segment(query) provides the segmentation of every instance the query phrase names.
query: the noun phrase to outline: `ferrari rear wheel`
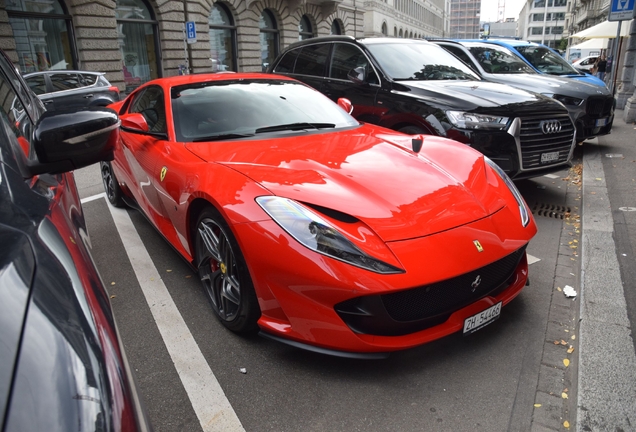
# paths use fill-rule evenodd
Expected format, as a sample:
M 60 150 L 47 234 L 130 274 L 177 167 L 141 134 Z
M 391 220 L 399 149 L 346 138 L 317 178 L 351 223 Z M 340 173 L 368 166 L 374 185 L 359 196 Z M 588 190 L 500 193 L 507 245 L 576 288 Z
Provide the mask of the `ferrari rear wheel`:
M 260 310 L 251 278 L 249 274 L 245 260 L 235 239 L 229 227 L 218 211 L 212 208 L 207 208 L 200 215 L 197 222 L 195 236 L 195 262 L 204 290 L 215 313 L 224 326 L 237 333 L 249 333 L 258 329 L 257 321 L 260 316 Z
M 100 162 L 101 174 L 105 192 L 109 202 L 115 207 L 124 207 L 125 204 L 122 198 L 122 191 L 112 169 L 112 166 L 110 162 Z

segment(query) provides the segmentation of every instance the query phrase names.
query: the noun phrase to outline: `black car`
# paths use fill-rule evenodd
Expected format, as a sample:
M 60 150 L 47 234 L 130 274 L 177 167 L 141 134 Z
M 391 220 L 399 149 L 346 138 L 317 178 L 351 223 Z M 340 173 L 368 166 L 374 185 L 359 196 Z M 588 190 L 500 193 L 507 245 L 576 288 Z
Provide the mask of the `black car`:
M 115 112 L 106 108 L 87 109 L 77 112 L 46 112 L 42 103 L 30 90 L 4 53 L 0 52 L 0 245 L 0 411 L 0 430 L 5 432 L 24 431 L 146 431 L 149 427 L 140 405 L 118 335 L 107 293 L 90 256 L 87 231 L 72 170 L 113 157 L 113 149 L 118 136 L 119 119 Z
M 50 70 L 48 71 L 36 72 L 24 75 L 26 82 L 36 95 L 41 99 L 48 111 L 67 109 L 74 110 L 89 107 L 105 106 L 120 100 L 119 88 L 114 86 L 105 78 L 104 73 L 99 72 L 64 70 Z
M 331 36 L 304 40 L 291 45 L 279 55 L 268 71 L 296 78 L 320 91 L 335 101 L 339 98 L 350 99 L 354 108 L 352 114 L 360 121 L 372 123 L 410 134 L 425 133 L 447 137 L 472 146 L 500 165 L 514 179 L 533 177 L 562 169 L 570 163 L 575 143 L 575 129 L 566 109 L 561 103 L 542 95 L 501 84 L 483 81 L 466 65 L 444 49 L 428 41 L 391 38 L 366 38 L 358 39 L 348 36 Z
M 589 82 L 564 76 L 551 75 L 538 73 L 518 54 L 504 46 L 486 41 L 436 39 L 431 42 L 441 46 L 456 56 L 465 63 L 482 78 L 489 81 L 505 84 L 536 92 L 554 98 L 565 105 L 576 128 L 576 141 L 580 142 L 597 136 L 609 134 L 613 124 L 615 99 L 607 87 L 595 85 Z

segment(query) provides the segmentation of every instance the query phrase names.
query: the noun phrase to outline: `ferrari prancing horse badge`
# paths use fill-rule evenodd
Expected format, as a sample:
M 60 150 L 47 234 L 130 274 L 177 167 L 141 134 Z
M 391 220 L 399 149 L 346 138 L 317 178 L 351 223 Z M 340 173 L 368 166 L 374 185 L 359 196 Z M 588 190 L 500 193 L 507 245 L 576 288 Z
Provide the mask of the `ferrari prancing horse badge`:
M 166 175 L 168 170 L 166 166 L 163 166 L 160 173 L 160 181 L 163 181 Z

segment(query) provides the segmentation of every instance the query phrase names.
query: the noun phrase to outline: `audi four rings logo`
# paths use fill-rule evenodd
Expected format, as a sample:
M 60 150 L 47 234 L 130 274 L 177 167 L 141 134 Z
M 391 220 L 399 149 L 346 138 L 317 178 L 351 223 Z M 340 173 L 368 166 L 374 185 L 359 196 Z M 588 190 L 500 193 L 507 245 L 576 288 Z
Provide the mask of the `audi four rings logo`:
M 551 134 L 555 133 L 560 132 L 562 127 L 560 121 L 556 120 L 546 120 L 541 122 L 540 127 L 544 134 Z

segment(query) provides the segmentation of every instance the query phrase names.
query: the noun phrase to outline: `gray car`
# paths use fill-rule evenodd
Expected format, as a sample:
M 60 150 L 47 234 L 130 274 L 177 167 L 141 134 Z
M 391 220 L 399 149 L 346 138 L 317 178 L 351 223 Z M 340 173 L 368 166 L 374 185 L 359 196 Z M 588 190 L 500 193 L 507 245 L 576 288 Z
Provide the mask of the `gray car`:
M 614 116 L 614 98 L 607 88 L 564 77 L 548 76 L 537 73 L 515 54 L 503 46 L 472 41 L 432 40 L 459 58 L 484 79 L 490 81 L 506 84 L 552 97 L 565 105 L 576 127 L 577 133 L 576 137 L 577 143 L 596 136 L 610 134 Z
M 45 105 L 47 111 L 74 110 L 97 106 L 103 107 L 120 100 L 118 88 L 110 83 L 101 72 L 67 70 L 50 70 L 48 71 L 36 72 L 24 75 L 25 80 L 29 86 Z

